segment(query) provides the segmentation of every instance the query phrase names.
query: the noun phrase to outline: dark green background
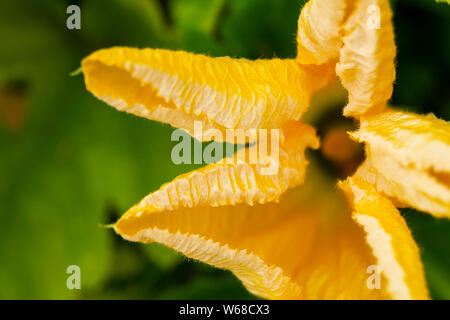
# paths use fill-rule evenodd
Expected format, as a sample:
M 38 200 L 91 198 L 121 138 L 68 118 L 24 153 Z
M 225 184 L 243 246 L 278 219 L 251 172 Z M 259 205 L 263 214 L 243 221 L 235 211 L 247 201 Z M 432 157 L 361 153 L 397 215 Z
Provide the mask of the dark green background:
M 192 166 L 175 166 L 170 160 L 170 152 L 173 145 L 170 141 L 171 127 L 121 113 L 98 101 L 85 90 L 82 77 L 69 77 L 69 73 L 79 67 L 81 59 L 94 50 L 115 45 L 182 49 L 207 54 L 249 58 L 294 57 L 296 52 L 295 40 L 297 19 L 302 2 L 294 0 L 88 0 L 83 1 L 31 0 L 1 0 L 0 8 L 0 97 L 0 123 L 0 298 L 51 299 L 68 298 L 169 299 L 252 298 L 231 274 L 182 257 L 159 245 L 131 244 L 119 238 L 112 231 L 98 226 L 114 221 L 128 208 L 150 192 L 179 174 L 191 170 Z M 450 6 L 429 0 L 393 0 L 398 55 L 398 74 L 392 103 L 420 113 L 431 112 L 444 119 L 450 119 L 449 79 L 450 75 Z M 409 210 L 405 216 L 421 249 L 429 285 L 433 298 L 450 299 L 450 222 Z M 66 7 L 70 4 L 79 4 L 82 14 L 82 30 L 66 29 Z M 73 264 L 81 266 L 82 289 L 71 291 L 66 288 L 66 267 Z M 12 94 L 19 102 L 9 102 Z M 11 117 L 19 120 L 11 125 Z

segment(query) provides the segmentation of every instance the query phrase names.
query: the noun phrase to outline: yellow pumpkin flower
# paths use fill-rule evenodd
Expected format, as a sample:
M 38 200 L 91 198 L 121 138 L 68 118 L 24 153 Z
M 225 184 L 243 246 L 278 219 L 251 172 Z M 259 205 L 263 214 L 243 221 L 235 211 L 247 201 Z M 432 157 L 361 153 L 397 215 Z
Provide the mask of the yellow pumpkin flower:
M 298 26 L 298 53 L 295 59 L 248 60 L 225 57 L 218 58 L 178 51 L 116 47 L 95 52 L 82 61 L 87 89 L 100 99 L 120 110 L 153 120 L 164 122 L 194 135 L 194 123 L 198 121 L 207 129 L 244 131 L 250 143 L 236 155 L 175 178 L 128 210 L 114 226 L 115 231 L 129 241 L 159 242 L 192 258 L 233 272 L 250 292 L 265 299 L 429 299 L 418 247 L 396 206 L 410 206 L 440 217 L 450 217 L 450 125 L 437 118 L 384 109 L 393 92 L 395 48 L 391 9 L 387 0 L 311 0 L 302 9 Z M 350 134 L 355 141 L 365 143 L 366 160 L 353 176 L 338 183 L 340 190 L 312 162 L 306 175 L 305 149 L 320 147 L 314 128 L 299 121 L 308 108 L 312 94 L 329 85 L 336 74 L 348 93 L 348 103 L 343 113 L 360 121 L 359 130 Z M 256 163 L 233 160 L 253 152 L 260 153 L 261 137 L 255 133 L 257 129 L 278 129 L 280 133 L 280 154 L 261 154 Z M 344 152 L 332 152 L 333 146 L 340 145 L 341 133 L 327 142 L 326 152 L 342 160 L 349 156 Z M 267 162 L 277 162 L 278 171 L 268 176 L 262 172 Z M 204 142 L 213 138 L 207 136 L 195 136 Z

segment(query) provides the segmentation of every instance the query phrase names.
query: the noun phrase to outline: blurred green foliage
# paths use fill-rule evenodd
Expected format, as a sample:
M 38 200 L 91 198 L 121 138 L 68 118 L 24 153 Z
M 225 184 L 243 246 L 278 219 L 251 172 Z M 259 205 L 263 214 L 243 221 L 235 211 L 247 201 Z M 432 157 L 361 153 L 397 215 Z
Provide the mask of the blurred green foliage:
M 69 73 L 78 68 L 81 59 L 94 50 L 116 45 L 181 49 L 218 56 L 223 55 L 252 58 L 293 57 L 296 51 L 295 39 L 297 18 L 304 0 L 86 0 L 82 1 L 26 0 L 2 0 L 0 4 L 0 184 L 0 298 L 50 299 L 85 298 L 140 299 L 144 298 L 185 299 L 253 298 L 231 274 L 187 259 L 158 244 L 146 245 L 129 243 L 119 238 L 110 230 L 98 226 L 115 221 L 124 211 L 148 193 L 179 174 L 191 170 L 193 166 L 175 166 L 170 160 L 170 152 L 175 142 L 170 144 L 171 129 L 167 126 L 115 111 L 97 100 L 85 90 L 82 77 L 70 77 Z M 450 73 L 450 11 L 446 5 L 429 0 L 397 0 L 393 2 L 398 50 L 398 76 L 392 102 L 418 112 L 432 112 L 445 119 L 450 119 L 450 94 L 448 88 Z M 450 299 L 450 223 L 409 210 L 405 216 L 421 249 L 433 298 Z M 66 267 L 73 264 L 81 266 L 82 289 L 71 291 L 66 288 Z M 81 30 L 67 30 L 66 25 L 66 8 L 70 3 L 81 6 Z

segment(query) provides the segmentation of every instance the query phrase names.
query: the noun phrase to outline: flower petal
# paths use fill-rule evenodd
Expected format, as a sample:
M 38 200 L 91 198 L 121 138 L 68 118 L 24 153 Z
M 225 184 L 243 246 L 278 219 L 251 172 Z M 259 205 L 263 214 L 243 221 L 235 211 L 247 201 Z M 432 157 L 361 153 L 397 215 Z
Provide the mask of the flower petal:
M 291 190 L 282 197 L 279 203 L 256 204 L 252 206 L 245 204 L 214 207 L 203 206 L 195 208 L 180 207 L 174 210 L 160 210 L 151 205 L 132 208 L 115 226 L 115 231 L 130 241 L 151 242 L 159 242 L 180 252 L 191 258 L 196 259 L 214 266 L 232 271 L 250 292 L 261 297 L 275 299 L 375 299 L 391 297 L 384 289 L 372 290 L 367 287 L 367 268 L 376 262 L 364 240 L 364 232 L 350 219 L 350 214 L 343 198 L 338 196 L 332 183 L 324 185 L 322 177 L 309 178 L 306 185 Z
M 340 28 L 346 15 L 347 1 L 341 0 L 309 0 L 302 9 L 298 22 L 297 45 L 298 45 L 297 54 L 297 61 L 302 64 L 321 64 L 329 62 L 334 59 L 338 59 L 340 49 L 342 45 L 342 41 L 340 35 Z
M 100 99 L 121 110 L 154 120 L 165 122 L 185 130 L 193 134 L 194 120 L 202 121 L 205 129 L 213 128 L 221 130 L 232 129 L 280 128 L 286 121 L 299 119 L 308 106 L 311 94 L 325 85 L 332 74 L 332 66 L 301 66 L 294 60 L 283 60 L 277 59 L 252 61 L 244 59 L 234 59 L 227 57 L 215 58 L 179 51 L 173 51 L 158 49 L 140 49 L 117 47 L 95 52 L 83 60 L 82 67 L 85 77 L 87 89 Z
M 392 111 L 376 115 L 362 118 L 360 128 L 357 132 L 351 134 L 357 141 L 366 143 L 367 160 L 357 171 L 356 176 L 375 185 L 378 190 L 401 204 L 405 204 L 440 217 L 450 217 L 450 156 L 450 123 L 437 119 L 432 115 L 422 116 L 409 113 Z
M 395 76 L 395 67 L 394 62 L 396 51 L 392 21 L 392 13 L 388 0 L 359 0 L 354 3 L 355 9 L 343 26 L 343 46 L 340 52 L 339 62 L 336 66 L 336 72 L 341 79 L 343 85 L 349 93 L 349 101 L 344 110 L 344 115 L 358 118 L 364 114 L 379 112 L 383 110 L 387 102 L 391 98 Z
M 349 95 L 349 101 L 344 111 L 344 115 L 358 118 L 364 114 L 382 111 L 392 94 L 395 77 L 395 67 L 394 62 L 396 51 L 392 21 L 392 14 L 388 0 L 310 0 L 303 8 L 299 17 L 297 40 L 298 46 L 297 61 L 302 64 L 312 64 L 317 65 L 339 61 L 336 65 L 336 72 Z
M 353 219 L 365 230 L 367 242 L 372 249 L 381 272 L 387 279 L 387 289 L 394 299 L 429 299 L 422 265 L 418 248 L 405 221 L 392 203 L 386 198 L 380 195 L 372 185 L 354 178 L 349 178 L 345 182 L 341 182 L 340 186 L 344 191 L 353 204 Z
M 121 220 L 132 219 L 139 212 L 176 210 L 183 208 L 192 208 L 204 206 L 217 206 L 232 205 L 240 203 L 246 203 L 252 205 L 256 203 L 264 203 L 278 200 L 282 193 L 291 188 L 303 183 L 304 176 L 307 163 L 304 154 L 306 147 L 318 148 L 319 142 L 314 129 L 308 125 L 297 123 L 290 123 L 288 127 L 285 127 L 281 146 L 269 147 L 265 146 L 261 148 L 262 142 L 239 150 L 234 155 L 183 175 L 164 185 L 157 191 L 150 194 L 124 216 Z

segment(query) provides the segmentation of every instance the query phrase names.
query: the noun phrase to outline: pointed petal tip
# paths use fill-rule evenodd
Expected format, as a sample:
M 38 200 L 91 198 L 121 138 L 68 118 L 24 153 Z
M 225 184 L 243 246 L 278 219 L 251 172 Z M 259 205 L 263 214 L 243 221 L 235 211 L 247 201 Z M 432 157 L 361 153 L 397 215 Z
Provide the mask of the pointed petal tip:
M 371 248 L 381 272 L 387 279 L 387 289 L 393 298 L 402 300 L 409 299 L 429 299 L 429 296 L 419 250 L 405 221 L 398 211 L 389 199 L 385 198 L 371 185 L 358 178 L 350 177 L 346 180 L 339 182 L 339 186 L 344 192 L 352 206 L 352 219 L 363 228 L 366 234 L 366 241 Z
M 198 54 L 160 49 L 141 49 L 115 47 L 96 51 L 82 61 L 82 65 L 87 89 L 100 99 L 120 110 L 132 113 L 150 119 L 165 122 L 194 134 L 194 121 L 201 121 L 205 129 L 216 129 L 221 131 L 242 129 L 246 130 L 280 128 L 287 121 L 298 120 L 308 107 L 311 94 L 325 85 L 332 72 L 331 66 L 315 67 L 302 66 L 292 59 L 250 60 L 225 57 L 213 58 Z

